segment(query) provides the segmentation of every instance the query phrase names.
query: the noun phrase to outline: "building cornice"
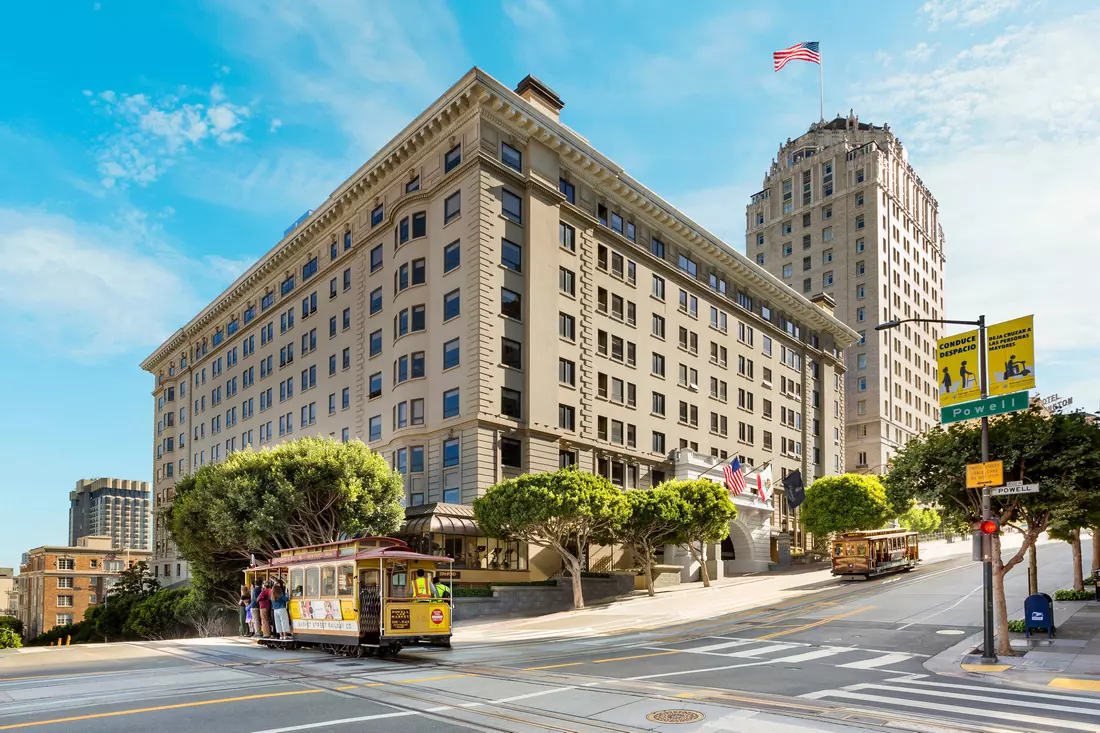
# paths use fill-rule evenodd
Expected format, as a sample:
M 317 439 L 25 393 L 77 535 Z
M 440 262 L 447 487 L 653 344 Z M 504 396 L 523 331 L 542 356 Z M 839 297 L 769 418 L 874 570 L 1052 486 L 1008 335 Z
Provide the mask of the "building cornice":
M 285 237 L 181 329 L 170 336 L 139 365 L 153 374 L 167 358 L 259 287 L 280 274 L 284 267 L 346 215 L 359 202 L 378 197 L 399 177 L 408 173 L 405 163 L 448 134 L 456 122 L 467 115 L 474 104 L 490 112 L 497 121 L 553 149 L 594 183 L 601 193 L 647 215 L 654 229 L 684 242 L 718 261 L 747 285 L 809 327 L 832 334 L 842 348 L 858 340 L 858 334 L 817 307 L 645 187 L 559 122 L 555 122 L 476 66 L 344 182 L 304 222 Z

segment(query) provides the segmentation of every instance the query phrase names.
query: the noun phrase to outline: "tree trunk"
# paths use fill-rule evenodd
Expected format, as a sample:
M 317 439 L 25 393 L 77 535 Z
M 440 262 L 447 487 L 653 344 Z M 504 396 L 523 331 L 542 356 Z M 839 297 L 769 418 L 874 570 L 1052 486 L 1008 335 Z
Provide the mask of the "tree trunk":
M 572 579 L 573 599 L 574 609 L 584 609 L 582 581 L 581 572 L 581 564 L 579 558 L 570 556 L 568 560 L 570 567 Z
M 1074 589 L 1080 592 L 1084 590 L 1082 566 L 1081 529 L 1072 531 L 1070 543 L 1072 548 Z
M 1095 577 L 1097 570 L 1100 569 L 1100 527 L 1092 527 L 1092 555 L 1091 574 Z
M 644 565 L 645 579 L 648 596 L 652 597 L 655 596 L 653 573 L 653 554 L 647 546 L 643 561 Z
M 692 556 L 700 565 L 701 579 L 704 587 L 710 587 L 710 580 L 706 562 L 706 543 L 701 541 L 698 549 L 693 542 L 689 543 L 687 547 Z
M 993 587 L 994 613 L 994 625 L 996 652 L 997 656 L 1015 656 L 1010 643 L 1008 627 L 1007 606 L 1004 589 L 1004 576 L 1006 572 L 1001 553 L 1001 544 L 999 534 L 993 534 L 992 540 Z
M 1029 589 L 1029 596 L 1038 593 L 1037 557 L 1037 546 L 1033 544 L 1029 549 L 1029 562 L 1028 575 L 1029 581 L 1028 585 Z

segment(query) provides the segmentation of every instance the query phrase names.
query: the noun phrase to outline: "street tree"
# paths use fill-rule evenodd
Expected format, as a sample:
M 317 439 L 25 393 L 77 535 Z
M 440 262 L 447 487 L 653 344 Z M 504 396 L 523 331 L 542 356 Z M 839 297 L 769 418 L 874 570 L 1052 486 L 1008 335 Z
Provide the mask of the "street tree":
M 656 553 L 662 546 L 673 543 L 677 536 L 683 529 L 689 513 L 680 493 L 669 488 L 666 483 L 647 490 L 639 489 L 628 491 L 624 494 L 630 513 L 617 532 L 615 539 L 630 549 L 643 568 L 648 595 L 654 596 L 653 568 Z
M 360 441 L 342 442 L 329 439 L 306 437 L 257 452 L 250 449 L 231 453 L 224 462 L 206 465 L 177 483 L 175 500 L 167 513 L 174 540 L 182 556 L 191 563 L 192 583 L 201 600 L 235 604 L 242 571 L 252 557 L 271 558 L 280 549 L 333 542 L 343 534 L 389 535 L 399 530 L 404 517 L 400 502 L 403 491 L 403 477 Z
M 708 479 L 672 480 L 660 484 L 657 488 L 666 488 L 679 494 L 683 508 L 684 520 L 672 543 L 685 547 L 700 566 L 700 574 L 704 587 L 710 587 L 706 548 L 708 543 L 720 542 L 729 535 L 729 524 L 737 517 L 737 511 L 725 487 Z
M 1004 462 L 1004 479 L 1041 484 L 1040 492 L 992 498 L 993 517 L 1004 527 L 1013 526 L 1024 535 L 1020 549 L 1007 560 L 1003 559 L 999 534 L 992 537 L 993 590 L 996 613 L 997 654 L 1011 656 L 1003 576 L 1021 562 L 1040 534 L 1047 531 L 1060 508 L 1073 501 L 1080 492 L 1090 493 L 1100 482 L 1100 425 L 1090 424 L 1082 414 L 1043 416 L 1037 408 L 1010 414 L 990 421 L 990 457 Z M 975 530 L 981 519 L 981 490 L 966 488 L 966 465 L 981 462 L 981 430 L 978 421 L 935 428 L 909 442 L 894 458 L 894 465 L 886 480 L 887 493 L 895 507 L 913 500 L 935 507 L 949 525 L 964 523 Z
M 806 498 L 801 507 L 801 519 L 806 530 L 816 536 L 826 536 L 838 533 L 881 528 L 894 513 L 883 485 L 876 476 L 850 473 L 819 478 L 806 489 Z
M 535 545 L 548 546 L 558 554 L 571 572 L 574 608 L 584 608 L 581 558 L 587 543 L 611 538 L 627 517 L 629 509 L 623 494 L 607 478 L 568 467 L 555 472 L 533 473 L 504 481 L 489 488 L 484 496 L 474 499 L 474 511 L 479 526 L 489 537 L 520 540 Z
M 930 534 L 936 531 L 941 525 L 941 518 L 938 512 L 930 507 L 922 507 L 914 502 L 909 508 L 898 517 L 898 523 L 904 528 L 922 535 Z
M 155 594 L 160 589 L 159 582 L 152 576 L 147 561 L 139 561 L 121 571 L 119 577 L 106 593 L 102 604 L 92 606 L 86 611 L 85 618 L 90 632 L 94 631 L 95 636 L 108 640 L 121 639 L 131 635 L 126 626 L 133 607 L 141 601 Z

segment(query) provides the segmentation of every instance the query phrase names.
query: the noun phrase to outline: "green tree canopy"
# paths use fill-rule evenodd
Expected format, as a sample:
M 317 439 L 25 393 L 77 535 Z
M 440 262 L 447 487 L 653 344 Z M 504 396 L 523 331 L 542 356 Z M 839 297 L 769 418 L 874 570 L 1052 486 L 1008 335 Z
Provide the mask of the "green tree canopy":
M 673 544 L 684 546 L 701 567 L 700 575 L 705 588 L 710 586 L 709 572 L 707 568 L 706 543 L 720 542 L 729 535 L 729 524 L 737 517 L 737 511 L 725 487 L 707 479 L 689 480 L 669 480 L 657 486 L 676 492 L 681 498 L 684 515 L 680 528 L 673 539 Z
M 914 502 L 909 508 L 898 517 L 898 521 L 901 526 L 910 531 L 914 531 L 920 534 L 930 534 L 936 531 L 940 526 L 942 521 L 938 513 L 932 507 L 921 507 Z
M 651 597 L 655 594 L 653 586 L 653 567 L 657 550 L 665 544 L 674 544 L 678 535 L 684 531 L 689 512 L 680 493 L 663 484 L 647 490 L 639 489 L 626 491 L 624 495 L 629 509 L 628 516 L 616 534 L 616 539 L 631 550 L 642 566 L 645 575 L 647 592 Z
M 1024 543 L 1008 561 L 1002 561 L 999 536 L 993 538 L 994 595 L 997 614 L 998 655 L 1012 655 L 1007 628 L 1007 608 L 1004 593 L 1004 574 L 1020 563 L 1039 535 L 1049 529 L 1052 521 L 1067 514 L 1066 508 L 1089 503 L 1100 482 L 1100 426 L 1089 422 L 1084 414 L 1045 416 L 1035 408 L 990 420 L 989 458 L 1004 461 L 1004 479 L 1041 484 L 1040 492 L 992 498 L 993 515 L 1003 526 L 1014 525 L 1024 533 Z M 974 528 L 981 519 L 981 491 L 966 488 L 966 464 L 981 463 L 981 430 L 978 421 L 954 424 L 946 430 L 938 427 L 912 440 L 896 457 L 886 481 L 888 495 L 896 506 L 912 500 L 936 507 L 948 525 L 964 523 Z
M 627 518 L 629 509 L 623 494 L 604 477 L 570 468 L 554 472 L 525 474 L 490 487 L 484 496 L 474 500 L 474 510 L 479 526 L 489 537 L 522 540 L 531 544 L 548 546 L 558 553 L 571 572 L 575 608 L 584 608 L 581 580 L 581 552 L 590 541 L 611 537 Z
M 106 593 L 103 604 L 90 607 L 85 614 L 85 619 L 97 637 L 110 640 L 121 639 L 127 637 L 126 623 L 135 604 L 159 591 L 159 583 L 150 573 L 148 563 L 144 561 L 139 561 L 123 570 L 118 579 Z
M 176 484 L 176 499 L 168 512 L 173 538 L 182 556 L 189 561 L 193 575 L 192 584 L 202 599 L 235 603 L 242 577 L 240 572 L 254 553 L 257 558 L 270 558 L 278 549 L 336 541 L 341 533 L 389 535 L 399 530 L 404 517 L 400 502 L 403 491 L 403 477 L 359 440 L 345 443 L 327 439 L 306 437 L 257 452 L 250 449 L 231 453 L 224 462 L 205 466 Z
M 876 529 L 882 527 L 893 513 L 884 487 L 876 476 L 852 473 L 818 478 L 806 490 L 806 498 L 801 507 L 801 519 L 808 532 L 822 536 L 843 532 Z
M 21 635 L 23 631 L 23 622 L 14 616 L 0 616 L 0 628 L 8 628 L 12 630 L 17 634 Z
M 18 648 L 22 647 L 22 637 L 10 627 L 4 626 L 0 626 L 0 649 L 5 649 Z
M 185 612 L 186 604 L 191 594 L 189 588 L 161 589 L 133 604 L 122 631 L 128 636 L 135 636 L 152 640 L 182 637 L 186 629 Z

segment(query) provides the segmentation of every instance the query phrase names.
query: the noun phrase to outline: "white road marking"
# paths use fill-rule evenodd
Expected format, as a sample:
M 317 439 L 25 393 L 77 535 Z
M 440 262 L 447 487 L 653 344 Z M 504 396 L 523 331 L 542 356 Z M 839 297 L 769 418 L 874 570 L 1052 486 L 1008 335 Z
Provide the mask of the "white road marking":
M 888 653 L 879 657 L 838 665 L 836 665 L 842 668 L 859 669 L 871 669 L 912 659 L 912 655 L 904 653 Z
M 701 647 L 686 649 L 680 649 L 680 651 L 686 652 L 699 653 L 712 652 L 716 650 L 745 645 L 757 640 L 747 638 L 733 640 Z
M 824 697 L 835 697 L 846 701 L 855 700 L 877 703 L 886 703 L 903 707 L 928 708 L 932 706 L 937 713 L 949 712 L 978 717 L 993 718 L 1005 723 L 1006 719 L 1014 723 L 1027 723 L 1050 726 L 1065 730 L 1077 730 L 1095 733 L 1100 729 L 1096 724 L 1056 718 L 1051 718 L 1012 712 L 1008 714 L 998 706 L 1001 701 L 996 698 L 976 697 L 990 704 L 986 707 L 968 707 L 949 705 L 937 702 L 933 706 L 927 701 L 859 693 L 845 690 L 827 690 L 800 696 L 813 699 L 820 699 Z
M 980 585 L 959 599 L 949 607 L 940 610 L 926 616 L 916 621 L 908 623 L 896 629 L 896 631 L 901 631 L 913 625 L 923 623 L 927 620 L 953 609 L 965 601 L 976 592 L 984 588 Z
M 1005 686 L 987 687 L 972 685 L 936 682 L 918 679 L 914 677 L 889 678 L 885 683 L 902 683 L 927 687 L 988 692 L 997 696 L 1010 695 L 1093 704 L 1097 704 L 1097 698 L 1079 696 L 1050 692 L 1051 693 L 1019 689 Z M 934 690 L 924 691 L 913 690 L 918 694 L 936 694 Z
M 774 661 L 782 663 L 793 663 L 813 660 L 832 656 L 849 651 L 845 649 L 831 648 L 823 648 L 815 650 L 781 658 Z
M 761 647 L 734 652 L 726 654 L 727 657 L 737 657 L 754 658 L 764 654 L 789 650 L 795 648 L 800 645 L 785 643 L 778 643 Z
M 969 694 L 939 690 L 925 692 L 922 694 L 955 699 L 994 703 L 999 706 L 1009 705 L 1035 707 L 1035 703 L 1028 700 L 1014 700 L 1002 696 L 1000 687 L 994 690 L 983 689 L 995 695 L 985 695 Z M 1100 716 L 1100 707 L 1094 706 L 1090 708 L 1044 703 L 1041 709 L 1089 715 Z M 860 683 L 844 688 L 852 690 L 872 689 L 895 692 L 914 693 L 913 689 L 885 684 L 867 683 Z M 1051 694 L 1048 698 L 1057 698 Z

